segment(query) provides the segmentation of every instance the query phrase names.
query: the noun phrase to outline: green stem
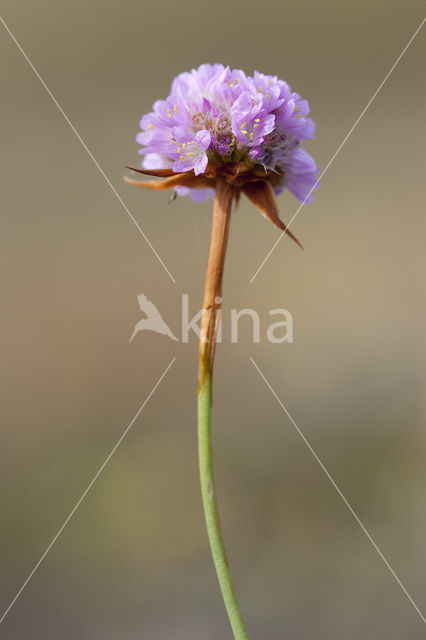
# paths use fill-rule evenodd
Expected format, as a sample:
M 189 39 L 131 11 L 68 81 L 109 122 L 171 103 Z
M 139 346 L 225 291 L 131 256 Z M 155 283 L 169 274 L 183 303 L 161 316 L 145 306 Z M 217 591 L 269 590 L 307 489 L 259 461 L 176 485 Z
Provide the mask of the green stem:
M 198 427 L 199 461 L 202 496 L 206 524 L 211 550 L 223 598 L 235 640 L 248 640 L 247 634 L 233 586 L 220 527 L 214 476 L 212 447 L 211 440 L 211 407 L 212 397 L 211 376 L 209 373 L 198 395 Z

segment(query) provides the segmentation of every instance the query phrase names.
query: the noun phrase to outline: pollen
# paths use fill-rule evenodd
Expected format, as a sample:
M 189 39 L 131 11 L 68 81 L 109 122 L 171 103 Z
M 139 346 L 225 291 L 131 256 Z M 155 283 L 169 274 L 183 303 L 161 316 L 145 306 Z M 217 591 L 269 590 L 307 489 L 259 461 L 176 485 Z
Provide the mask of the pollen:
M 147 129 L 151 129 L 150 130 L 154 129 L 154 125 L 152 124 L 151 124 L 147 126 Z
M 255 133 L 251 132 L 249 138 L 250 136 L 250 140 L 253 140 L 254 134 Z
M 186 161 L 186 159 L 184 155 L 180 155 L 180 159 L 183 161 Z
M 179 113 L 179 110 L 177 105 L 175 104 L 173 108 L 173 109 L 175 113 Z
M 170 119 L 171 115 L 171 110 L 169 109 L 167 109 L 167 115 Z

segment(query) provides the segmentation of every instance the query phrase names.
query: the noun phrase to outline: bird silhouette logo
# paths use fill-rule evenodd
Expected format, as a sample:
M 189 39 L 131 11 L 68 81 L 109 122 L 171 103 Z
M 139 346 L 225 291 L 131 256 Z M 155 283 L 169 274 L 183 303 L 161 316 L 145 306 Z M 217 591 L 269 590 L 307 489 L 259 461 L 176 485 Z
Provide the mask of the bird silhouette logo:
M 155 305 L 141 292 L 138 296 L 138 301 L 140 309 L 146 316 L 146 318 L 141 319 L 135 326 L 134 330 L 129 342 L 131 342 L 137 333 L 144 330 L 150 330 L 167 336 L 174 341 L 178 341 L 178 338 L 173 333 L 162 317 Z

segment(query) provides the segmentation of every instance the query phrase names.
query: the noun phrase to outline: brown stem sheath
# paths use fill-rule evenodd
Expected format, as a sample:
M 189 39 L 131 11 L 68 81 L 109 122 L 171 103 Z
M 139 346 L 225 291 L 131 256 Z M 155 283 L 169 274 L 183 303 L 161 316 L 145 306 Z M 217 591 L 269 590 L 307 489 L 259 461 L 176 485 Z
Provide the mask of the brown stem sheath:
M 203 311 L 200 330 L 201 334 L 199 346 L 199 388 L 203 387 L 207 375 L 212 373 L 214 357 L 216 336 L 219 316 L 221 310 L 223 270 L 228 239 L 233 195 L 233 187 L 219 176 L 216 180 L 216 192 L 214 204 L 210 247 L 204 292 Z

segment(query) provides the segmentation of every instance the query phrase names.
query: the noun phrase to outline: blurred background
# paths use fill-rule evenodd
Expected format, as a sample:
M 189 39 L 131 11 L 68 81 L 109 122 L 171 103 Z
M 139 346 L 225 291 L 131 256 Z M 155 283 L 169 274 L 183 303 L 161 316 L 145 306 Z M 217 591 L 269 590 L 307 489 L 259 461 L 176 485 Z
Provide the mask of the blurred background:
M 195 335 L 186 345 L 147 331 L 127 342 L 141 314 L 136 297 L 140 290 L 153 300 L 174 332 L 181 335 L 181 293 L 188 293 L 193 314 L 200 306 L 208 246 L 212 202 L 196 205 L 183 198 L 168 206 L 169 193 L 151 194 L 123 184 L 124 164 L 138 165 L 136 138 L 139 120 L 157 98 L 167 96 L 174 75 L 205 62 L 217 62 L 278 75 L 309 100 L 318 135 L 306 146 L 323 169 L 423 18 L 420 2 L 281 2 L 126 1 L 22 2 L 3 1 L 1 14 L 175 278 L 173 284 L 4 28 L 0 30 L 2 80 L 2 193 L 1 250 L 2 288 L 1 377 L 1 611 L 7 606 L 171 360 L 176 361 L 1 626 L 3 638 L 231 640 L 209 552 L 198 485 L 195 401 L 197 350 Z M 305 256 L 290 240 L 283 239 L 252 285 L 248 282 L 280 233 L 244 200 L 232 219 L 224 292 L 224 343 L 218 347 L 215 379 L 214 444 L 219 501 L 228 553 L 250 638 L 265 640 L 425 638 L 425 625 L 252 365 L 255 360 L 423 613 L 426 608 L 425 416 L 426 412 L 424 149 L 426 128 L 424 71 L 426 34 L 423 28 L 328 171 L 312 205 L 305 206 L 291 227 L 307 249 Z M 269 308 L 286 307 L 294 318 L 294 344 L 270 344 L 265 338 Z M 239 344 L 230 344 L 229 309 L 256 308 L 262 323 L 262 342 L 253 345 L 249 321 L 242 321 Z M 299 203 L 287 192 L 278 199 L 283 220 L 290 220 Z

